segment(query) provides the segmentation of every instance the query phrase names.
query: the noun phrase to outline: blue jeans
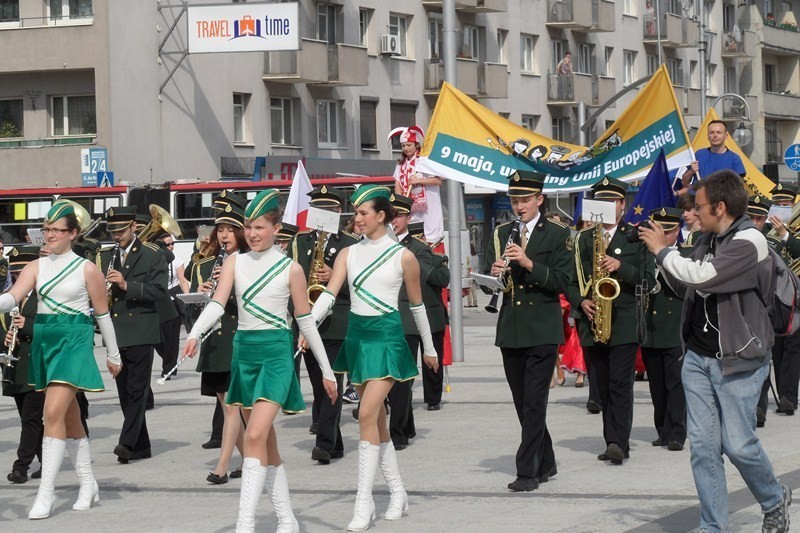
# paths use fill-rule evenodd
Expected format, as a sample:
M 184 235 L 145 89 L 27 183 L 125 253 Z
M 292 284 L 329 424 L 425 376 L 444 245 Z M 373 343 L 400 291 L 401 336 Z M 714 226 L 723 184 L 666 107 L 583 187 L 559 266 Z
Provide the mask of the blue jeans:
M 782 504 L 783 493 L 769 460 L 756 435 L 756 405 L 762 385 L 769 371 L 769 358 L 763 366 L 753 371 L 723 376 L 722 360 L 705 357 L 688 350 L 685 356 L 681 374 L 686 396 L 687 427 L 691 450 L 691 466 L 701 506 L 701 529 L 711 532 L 728 532 L 728 495 L 722 453 L 726 455 L 738 471 L 765 513 Z

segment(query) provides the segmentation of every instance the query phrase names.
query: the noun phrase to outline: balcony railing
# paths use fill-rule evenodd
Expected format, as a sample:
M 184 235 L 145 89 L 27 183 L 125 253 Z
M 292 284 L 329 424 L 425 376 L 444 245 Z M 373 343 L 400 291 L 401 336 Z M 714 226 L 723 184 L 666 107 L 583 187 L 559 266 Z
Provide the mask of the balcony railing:
M 614 3 L 606 0 L 592 0 L 590 9 L 586 9 L 585 2 L 576 3 L 571 0 L 547 0 L 547 25 L 552 27 L 581 29 L 587 31 L 615 31 Z
M 484 63 L 479 65 L 478 70 L 478 98 L 508 98 L 508 66 L 504 64 L 494 63 Z
M 347 86 L 366 86 L 368 83 L 368 56 L 366 47 L 339 43 L 335 45 L 328 45 L 328 84 L 332 85 Z
M 328 52 L 328 43 L 324 41 L 306 39 L 302 39 L 302 49 L 297 51 L 284 51 L 266 52 L 265 71 L 263 79 L 269 81 L 291 83 L 327 83 L 329 79 Z
M 479 96 L 479 63 L 477 59 L 465 58 L 457 58 L 456 63 L 456 74 L 459 85 L 459 89 L 466 94 L 473 96 Z M 430 95 L 436 94 L 440 91 L 444 78 L 444 64 L 438 59 L 427 59 L 425 66 L 425 92 Z M 483 96 L 486 97 L 501 97 L 499 96 Z
M 61 146 L 83 144 L 94 144 L 96 141 L 96 136 L 92 135 L 90 136 L 76 136 L 58 137 L 39 139 L 24 139 L 20 138 L 8 139 L 0 139 L 0 149 L 11 148 L 33 148 L 55 146 Z
M 455 5 L 456 11 L 468 13 L 482 13 L 503 12 L 507 12 L 507 0 L 456 0 Z M 435 11 L 442 11 L 443 0 L 423 0 L 422 3 L 424 8 Z
M 671 48 L 684 47 L 692 47 L 697 46 L 699 33 L 699 23 L 671 13 L 663 13 L 660 28 L 656 24 L 655 18 L 648 18 L 646 15 L 643 22 L 643 40 L 646 42 L 661 42 L 662 46 Z
M 547 74 L 547 104 L 552 105 L 572 106 L 581 101 L 589 106 L 597 106 L 614 94 L 613 86 L 614 78 L 606 78 L 600 79 L 597 75 L 582 73 L 574 73 L 570 75 Z M 601 100 L 601 93 L 603 96 L 604 100 Z
M 798 31 L 777 26 L 771 26 L 765 23 L 762 28 L 762 42 L 764 46 L 773 49 L 784 52 L 795 53 L 800 53 L 800 34 Z
M 741 41 L 736 41 L 734 31 L 725 32 L 723 36 L 722 51 L 721 55 L 725 58 L 738 58 L 755 57 L 756 37 L 754 32 L 748 30 L 740 33 Z
M 784 92 L 785 93 L 768 92 L 764 91 L 761 101 L 763 108 L 763 113 L 768 116 L 794 120 L 800 120 L 800 95 L 793 94 Z
M 94 13 L 81 15 L 74 15 L 67 17 L 30 17 L 18 18 L 0 19 L 0 30 L 8 29 L 37 28 L 52 26 L 71 26 L 92 24 L 94 17 Z

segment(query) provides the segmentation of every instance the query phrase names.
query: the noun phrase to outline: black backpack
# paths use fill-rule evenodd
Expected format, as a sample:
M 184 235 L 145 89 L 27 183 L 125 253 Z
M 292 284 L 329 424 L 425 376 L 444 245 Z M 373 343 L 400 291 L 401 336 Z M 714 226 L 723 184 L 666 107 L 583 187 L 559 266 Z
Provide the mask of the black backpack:
M 773 274 L 768 294 L 772 295 L 771 300 L 767 299 L 766 304 L 770 319 L 776 336 L 788 336 L 800 330 L 800 281 L 779 254 L 771 248 L 769 250 L 770 258 L 773 263 Z

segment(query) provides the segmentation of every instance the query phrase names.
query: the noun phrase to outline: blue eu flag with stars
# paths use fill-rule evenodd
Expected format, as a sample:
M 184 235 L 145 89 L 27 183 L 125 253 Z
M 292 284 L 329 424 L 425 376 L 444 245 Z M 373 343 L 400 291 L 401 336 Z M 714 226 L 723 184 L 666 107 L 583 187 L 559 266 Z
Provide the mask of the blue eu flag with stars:
M 665 155 L 662 148 L 629 208 L 623 220 L 631 224 L 636 224 L 648 218 L 651 211 L 664 207 L 676 207 L 676 202 L 671 183 Z

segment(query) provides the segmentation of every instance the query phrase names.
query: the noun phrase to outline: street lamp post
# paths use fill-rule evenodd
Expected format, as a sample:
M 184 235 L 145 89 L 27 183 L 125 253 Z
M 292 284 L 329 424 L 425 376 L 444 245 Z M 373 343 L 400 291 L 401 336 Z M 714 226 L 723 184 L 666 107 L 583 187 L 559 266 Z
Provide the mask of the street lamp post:
M 733 140 L 741 147 L 749 145 L 753 139 L 753 134 L 744 124 L 745 119 L 748 123 L 752 123 L 751 111 L 745 98 L 740 95 L 733 93 L 727 93 L 716 98 L 712 105 L 713 109 L 717 104 L 717 103 L 727 98 L 731 98 L 740 101 L 744 106 L 745 114 L 739 116 L 739 124 L 732 134 Z

